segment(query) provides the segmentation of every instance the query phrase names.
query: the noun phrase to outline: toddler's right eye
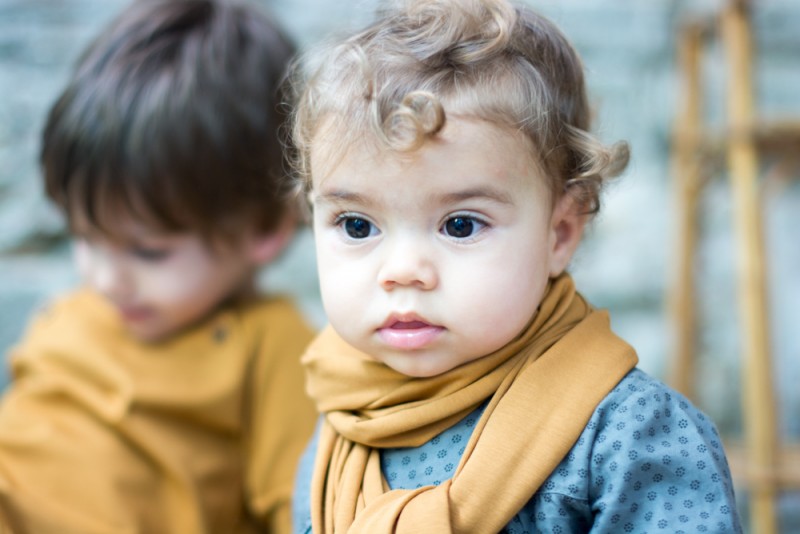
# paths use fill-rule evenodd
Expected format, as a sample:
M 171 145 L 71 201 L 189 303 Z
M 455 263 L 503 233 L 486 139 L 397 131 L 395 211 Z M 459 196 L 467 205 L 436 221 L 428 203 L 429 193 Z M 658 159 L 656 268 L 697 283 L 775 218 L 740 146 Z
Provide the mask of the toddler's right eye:
M 342 220 L 341 223 L 345 231 L 350 238 L 357 239 L 363 239 L 369 237 L 373 232 L 373 225 L 368 221 L 362 218 L 354 217 L 347 217 Z

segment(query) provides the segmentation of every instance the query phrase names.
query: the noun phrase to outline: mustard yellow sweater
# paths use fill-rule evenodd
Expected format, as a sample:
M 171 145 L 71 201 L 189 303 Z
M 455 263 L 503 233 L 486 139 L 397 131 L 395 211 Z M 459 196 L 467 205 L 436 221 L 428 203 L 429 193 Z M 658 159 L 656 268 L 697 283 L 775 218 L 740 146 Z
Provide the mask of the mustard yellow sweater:
M 285 300 L 263 300 L 223 310 L 186 332 L 162 344 L 144 345 L 129 338 L 105 301 L 82 289 L 58 301 L 34 320 L 25 339 L 10 353 L 14 380 L 0 402 L 0 532 L 43 534 L 193 533 L 290 532 L 290 499 L 296 462 L 313 429 L 316 414 L 306 395 L 299 357 L 312 334 L 294 307 Z

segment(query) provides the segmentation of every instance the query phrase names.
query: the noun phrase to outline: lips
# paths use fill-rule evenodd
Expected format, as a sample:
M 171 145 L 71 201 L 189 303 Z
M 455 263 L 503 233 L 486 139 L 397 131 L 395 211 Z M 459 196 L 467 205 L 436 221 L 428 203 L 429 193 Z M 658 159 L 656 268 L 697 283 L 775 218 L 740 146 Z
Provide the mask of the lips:
M 119 307 L 118 309 L 121 316 L 126 322 L 140 322 L 146 319 L 151 316 L 151 309 L 144 307 Z
M 413 315 L 396 316 L 392 315 L 377 331 L 383 342 L 394 348 L 402 350 L 419 350 L 434 342 L 445 329 L 440 326 L 432 324 L 423 319 Z
M 396 321 L 391 324 L 390 328 L 400 330 L 414 330 L 424 328 L 431 325 L 423 321 L 410 321 L 406 322 L 400 321 Z

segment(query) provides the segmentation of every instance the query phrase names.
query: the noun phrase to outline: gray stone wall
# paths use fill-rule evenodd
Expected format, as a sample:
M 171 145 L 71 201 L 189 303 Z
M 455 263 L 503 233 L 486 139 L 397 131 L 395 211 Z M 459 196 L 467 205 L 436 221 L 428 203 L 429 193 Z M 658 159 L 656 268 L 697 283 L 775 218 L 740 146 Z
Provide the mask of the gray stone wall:
M 675 214 L 669 165 L 670 135 L 678 94 L 674 52 L 677 25 L 686 18 L 711 13 L 723 1 L 655 0 L 549 0 L 532 3 L 556 21 L 570 37 L 585 59 L 592 99 L 597 108 L 597 130 L 605 141 L 629 140 L 633 158 L 627 171 L 608 191 L 603 213 L 594 223 L 571 268 L 580 287 L 596 305 L 610 308 L 614 327 L 639 350 L 642 369 L 665 378 L 672 344 L 671 328 L 665 310 L 673 264 Z M 127 3 L 121 0 L 0 0 L 0 352 L 5 352 L 21 334 L 29 314 L 41 302 L 76 283 L 61 221 L 42 198 L 36 161 L 40 131 L 46 111 L 60 89 L 78 52 L 98 30 Z M 697 268 L 701 284 L 700 403 L 727 433 L 736 433 L 740 426 L 740 330 L 735 291 L 735 247 L 731 230 L 731 200 L 724 173 L 719 173 L 703 196 L 701 260 Z M 797 167 L 776 167 L 771 160 L 765 164 L 764 199 L 770 296 L 770 324 L 782 432 L 795 439 L 800 435 L 800 336 L 796 335 L 800 305 L 800 248 L 795 228 L 800 224 L 800 184 Z M 759 54 L 756 83 L 762 114 L 772 118 L 800 117 L 800 4 L 794 0 L 759 0 L 755 18 Z M 376 0 L 261 0 L 261 4 L 274 12 L 302 47 L 310 46 L 329 34 L 359 25 L 370 19 Z M 266 287 L 295 294 L 316 325 L 325 322 L 317 297 L 311 236 L 304 232 L 282 260 L 263 274 Z M 705 68 L 709 94 L 706 100 L 710 120 L 719 126 L 723 121 L 724 63 L 719 47 L 713 47 Z

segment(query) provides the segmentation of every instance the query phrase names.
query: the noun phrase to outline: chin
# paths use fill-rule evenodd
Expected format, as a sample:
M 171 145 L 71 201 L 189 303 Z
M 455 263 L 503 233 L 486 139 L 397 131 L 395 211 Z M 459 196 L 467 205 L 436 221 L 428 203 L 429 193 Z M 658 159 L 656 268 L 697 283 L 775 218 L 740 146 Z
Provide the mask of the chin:
M 431 378 L 442 374 L 447 371 L 431 370 L 419 370 L 421 371 L 410 373 L 403 373 L 408 376 L 414 378 Z
M 430 378 L 444 373 L 453 368 L 451 367 L 446 367 L 430 365 L 424 365 L 430 362 L 414 362 L 410 363 L 406 362 L 391 362 L 392 358 L 383 361 L 385 364 L 394 370 L 404 375 L 415 378 Z
M 131 336 L 141 343 L 152 344 L 158 343 L 164 341 L 172 336 L 174 332 L 172 330 L 164 329 L 150 329 L 144 328 L 128 327 L 127 330 Z

